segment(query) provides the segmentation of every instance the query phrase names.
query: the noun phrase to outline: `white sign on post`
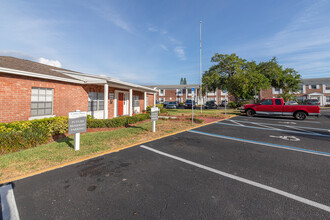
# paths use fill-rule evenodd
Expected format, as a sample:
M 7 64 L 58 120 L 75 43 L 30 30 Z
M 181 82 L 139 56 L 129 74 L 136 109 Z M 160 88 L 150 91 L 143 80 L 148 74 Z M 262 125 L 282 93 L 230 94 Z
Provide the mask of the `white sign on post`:
M 155 132 L 156 130 L 156 122 L 158 119 L 158 114 L 159 108 L 157 107 L 152 107 L 151 110 L 151 115 L 152 127 L 152 131 Z
M 80 133 L 82 132 L 86 132 L 87 128 L 87 112 L 81 112 L 78 110 L 75 112 L 69 112 L 69 126 L 68 133 L 71 134 L 75 134 L 75 139 L 74 144 L 75 142 L 74 148 L 76 151 L 80 149 Z

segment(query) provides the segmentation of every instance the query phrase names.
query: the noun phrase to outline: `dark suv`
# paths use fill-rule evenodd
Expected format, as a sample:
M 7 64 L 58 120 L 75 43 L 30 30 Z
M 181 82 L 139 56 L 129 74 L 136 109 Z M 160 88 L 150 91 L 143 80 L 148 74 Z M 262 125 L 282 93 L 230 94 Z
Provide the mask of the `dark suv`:
M 215 101 L 207 101 L 205 105 L 205 109 L 217 109 L 217 105 L 216 105 Z
M 186 108 L 184 109 L 191 109 L 192 107 L 192 100 L 186 100 L 185 103 L 184 107 Z M 193 108 L 196 109 L 196 104 L 194 100 L 193 103 Z

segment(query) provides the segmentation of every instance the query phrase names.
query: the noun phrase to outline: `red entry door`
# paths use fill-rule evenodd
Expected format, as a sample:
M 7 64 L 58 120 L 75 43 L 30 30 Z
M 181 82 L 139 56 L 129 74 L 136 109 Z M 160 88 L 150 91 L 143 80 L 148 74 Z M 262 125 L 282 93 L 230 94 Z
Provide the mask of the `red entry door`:
M 118 116 L 124 115 L 123 114 L 124 99 L 124 94 L 122 93 L 118 93 Z

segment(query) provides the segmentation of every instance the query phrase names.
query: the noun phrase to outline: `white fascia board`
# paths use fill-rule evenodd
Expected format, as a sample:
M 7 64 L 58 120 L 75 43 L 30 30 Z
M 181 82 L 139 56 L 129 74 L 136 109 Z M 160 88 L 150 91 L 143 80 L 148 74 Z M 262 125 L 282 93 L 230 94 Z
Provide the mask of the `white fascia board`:
M 84 84 L 84 81 L 76 80 L 72 79 L 68 79 L 60 77 L 55 76 L 47 75 L 31 72 L 18 70 L 6 68 L 0 67 L 0 72 L 4 72 L 5 73 L 19 75 L 33 77 L 45 79 L 60 81 L 67 82 L 82 84 Z
M 79 80 L 83 81 L 87 84 L 106 84 L 107 82 L 107 80 L 103 79 L 101 79 L 93 77 L 86 76 L 80 75 L 71 74 L 67 73 L 61 73 L 64 74 L 73 78 L 75 78 Z
M 67 74 L 69 74 L 72 78 L 74 74 L 75 75 L 83 77 L 88 77 L 96 79 L 107 80 L 103 83 L 110 82 L 111 84 L 111 82 L 119 84 L 126 86 L 130 88 L 137 88 L 142 90 L 143 91 L 156 92 L 156 90 L 148 87 L 141 86 L 139 85 L 126 82 L 116 79 L 105 76 L 95 75 L 83 73 L 74 72 L 61 70 L 57 70 L 53 69 L 55 71 L 61 72 L 61 73 L 69 75 Z M 88 81 L 85 82 L 88 83 Z M 77 78 L 79 78 L 78 76 Z

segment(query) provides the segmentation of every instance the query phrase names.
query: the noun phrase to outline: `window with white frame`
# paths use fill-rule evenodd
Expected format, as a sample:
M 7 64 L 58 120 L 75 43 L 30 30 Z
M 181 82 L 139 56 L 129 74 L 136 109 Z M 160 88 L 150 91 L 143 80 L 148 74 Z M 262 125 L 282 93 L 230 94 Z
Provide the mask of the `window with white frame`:
M 215 96 L 216 95 L 215 92 L 207 92 L 207 95 L 210 96 Z
M 176 102 L 177 100 L 177 102 L 182 103 L 183 102 L 183 98 L 177 98 Z
M 139 102 L 139 96 L 137 95 L 133 95 L 133 107 L 140 107 Z
M 309 89 L 317 89 L 317 85 L 309 85 Z
M 146 99 L 146 106 L 149 106 L 149 96 L 147 94 Z
M 159 98 L 159 103 L 163 103 L 165 99 L 163 98 Z
M 165 89 L 160 89 L 159 92 L 159 96 L 165 96 Z
M 37 88 L 33 87 L 31 93 L 31 116 L 37 116 L 52 115 L 53 113 L 53 89 L 47 88 Z
M 330 104 L 330 96 L 326 96 L 326 102 L 329 102 Z
M 97 111 L 104 110 L 104 93 L 90 92 L 88 94 L 88 111 Z
M 176 89 L 176 92 L 177 96 L 182 96 L 183 94 L 183 89 Z
M 325 87 L 326 90 L 330 90 L 330 84 L 326 84 Z
M 189 95 L 191 95 L 192 91 L 192 89 L 187 89 L 188 96 Z

